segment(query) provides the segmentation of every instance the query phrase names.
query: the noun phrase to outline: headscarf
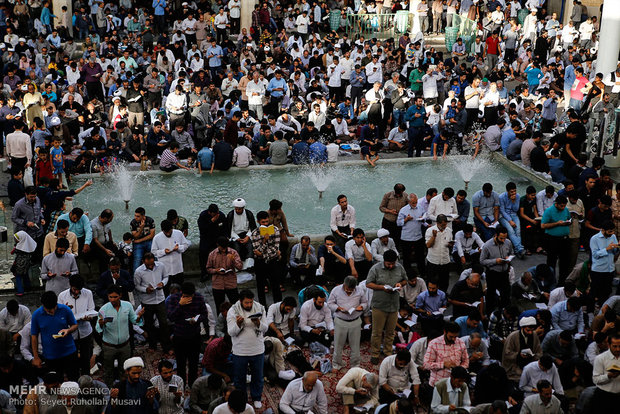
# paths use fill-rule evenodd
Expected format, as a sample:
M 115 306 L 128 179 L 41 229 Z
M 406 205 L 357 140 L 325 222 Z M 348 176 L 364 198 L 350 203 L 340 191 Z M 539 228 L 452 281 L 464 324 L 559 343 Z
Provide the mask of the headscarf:
M 14 237 L 17 242 L 16 249 L 26 253 L 30 253 L 34 252 L 37 246 L 36 242 L 26 232 L 22 230 L 17 232 Z

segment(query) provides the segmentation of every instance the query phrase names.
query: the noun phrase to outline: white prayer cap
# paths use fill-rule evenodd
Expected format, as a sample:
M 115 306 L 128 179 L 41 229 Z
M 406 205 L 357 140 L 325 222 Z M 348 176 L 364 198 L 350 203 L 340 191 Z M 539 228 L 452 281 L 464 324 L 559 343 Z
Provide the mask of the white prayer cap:
M 78 395 L 80 388 L 78 383 L 70 381 L 61 384 L 60 388 L 59 393 L 62 396 L 74 396 Z
M 123 366 L 124 370 L 127 370 L 133 367 L 144 367 L 144 363 L 141 357 L 133 357 L 131 358 L 130 358 L 125 361 Z
M 59 117 L 55 116 L 51 118 L 50 123 L 51 126 L 57 126 L 61 124 L 61 121 Z
M 377 231 L 377 237 L 379 238 L 387 236 L 389 236 L 390 233 L 389 232 L 387 229 L 382 228 Z
M 246 203 L 244 199 L 242 198 L 238 198 L 233 201 L 233 207 L 238 207 L 242 208 L 246 206 Z
M 519 322 L 519 326 L 521 327 L 525 327 L 536 326 L 537 324 L 535 317 L 523 317 Z

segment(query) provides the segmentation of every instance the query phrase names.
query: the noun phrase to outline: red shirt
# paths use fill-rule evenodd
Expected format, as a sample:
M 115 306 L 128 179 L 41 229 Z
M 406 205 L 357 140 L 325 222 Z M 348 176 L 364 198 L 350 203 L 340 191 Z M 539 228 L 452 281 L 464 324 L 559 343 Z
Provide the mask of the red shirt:
M 491 36 L 489 36 L 486 40 L 487 50 L 487 54 L 498 55 L 498 51 L 499 37 L 495 38 Z
M 43 162 L 40 158 L 36 163 L 35 169 L 36 173 L 39 178 L 44 177 L 51 179 L 55 178 L 53 173 L 52 172 L 52 167 L 49 159 Z

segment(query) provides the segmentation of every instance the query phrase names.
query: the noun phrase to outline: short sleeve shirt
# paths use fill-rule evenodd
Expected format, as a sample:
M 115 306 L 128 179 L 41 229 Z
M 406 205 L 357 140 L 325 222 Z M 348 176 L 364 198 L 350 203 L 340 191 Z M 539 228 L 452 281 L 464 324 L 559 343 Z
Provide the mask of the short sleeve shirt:
M 145 223 L 142 234 L 138 237 L 140 238 L 149 235 L 152 229 L 155 229 L 155 225 L 154 220 L 150 217 L 146 216 L 145 219 Z M 130 229 L 131 227 L 132 232 L 138 230 L 141 224 L 134 219 L 133 219 L 130 224 Z

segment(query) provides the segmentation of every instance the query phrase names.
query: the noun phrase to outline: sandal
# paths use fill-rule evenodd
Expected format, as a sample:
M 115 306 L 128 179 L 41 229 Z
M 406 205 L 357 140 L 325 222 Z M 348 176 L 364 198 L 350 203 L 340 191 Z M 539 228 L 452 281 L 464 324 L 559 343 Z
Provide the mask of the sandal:
M 280 290 L 281 292 L 285 292 L 286 290 L 281 284 L 280 286 Z

